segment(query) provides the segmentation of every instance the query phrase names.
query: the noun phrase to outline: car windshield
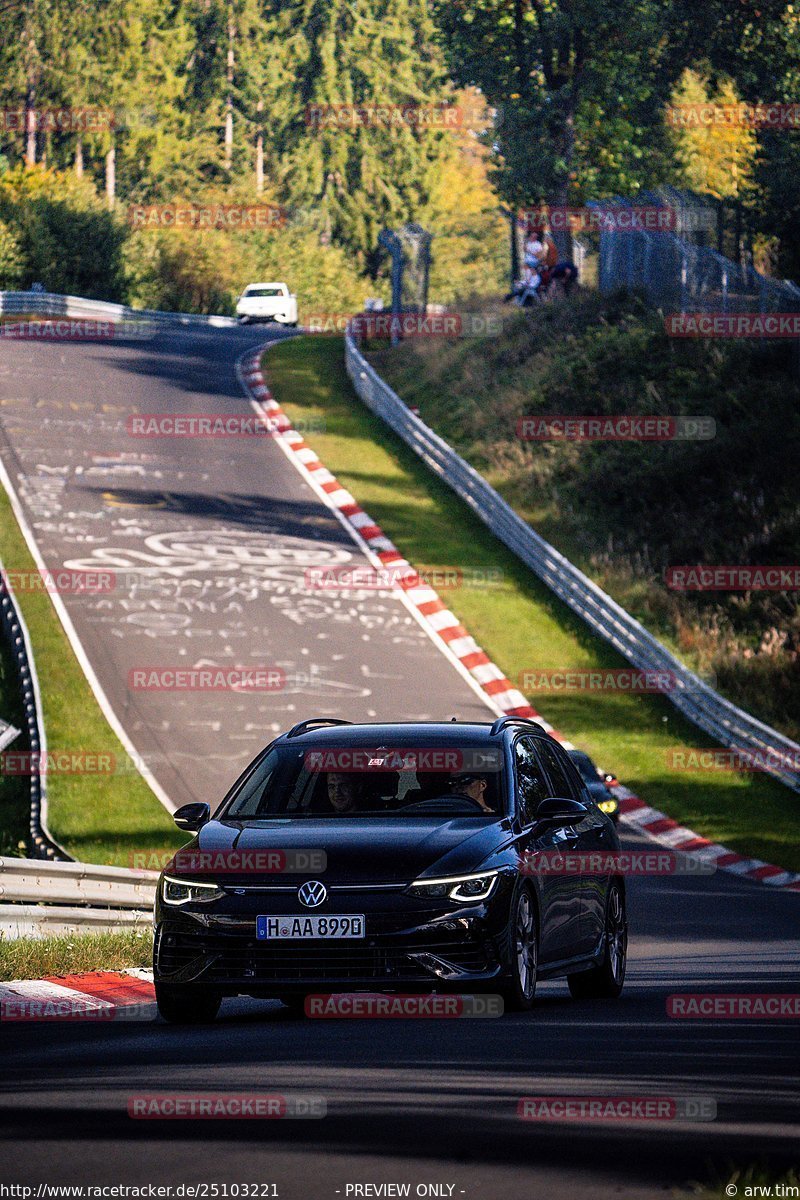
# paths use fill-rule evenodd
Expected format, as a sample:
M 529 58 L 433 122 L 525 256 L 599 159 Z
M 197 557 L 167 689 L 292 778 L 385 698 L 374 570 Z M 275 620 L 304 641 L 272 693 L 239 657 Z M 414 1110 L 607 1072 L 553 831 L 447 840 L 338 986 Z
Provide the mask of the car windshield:
M 570 757 L 578 770 L 584 782 L 588 783 L 597 784 L 600 780 L 596 767 L 588 755 L 582 752 L 571 752 Z
M 243 295 L 248 298 L 259 297 L 278 297 L 283 295 L 282 291 L 279 287 L 261 286 L 255 285 L 245 289 Z
M 486 820 L 495 819 L 503 812 L 502 753 L 498 748 L 394 746 L 293 746 L 284 743 L 271 748 L 239 782 L 220 816 L 229 819 L 248 820 L 340 817 L 349 816 L 394 818 L 423 817 L 446 820 L 455 817 L 473 817 Z

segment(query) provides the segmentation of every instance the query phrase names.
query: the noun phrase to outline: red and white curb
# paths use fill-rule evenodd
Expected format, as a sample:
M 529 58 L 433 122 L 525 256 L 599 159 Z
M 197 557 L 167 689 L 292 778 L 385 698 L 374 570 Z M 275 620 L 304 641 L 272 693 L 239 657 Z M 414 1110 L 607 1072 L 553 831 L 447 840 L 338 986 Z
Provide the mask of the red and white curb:
M 440 649 L 456 664 L 495 713 L 534 719 L 568 750 L 575 746 L 537 712 L 485 652 L 481 649 L 431 586 L 419 584 L 416 572 L 381 529 L 325 466 L 299 433 L 267 387 L 260 366 L 262 349 L 245 354 L 238 364 L 239 377 L 256 411 L 269 422 L 278 442 L 289 459 L 377 567 L 392 572 L 393 583 Z M 758 860 L 747 859 L 702 837 L 649 806 L 621 785 L 615 790 L 620 799 L 620 815 L 640 831 L 668 848 L 698 855 L 715 864 L 716 868 L 779 888 L 800 889 L 800 876 Z
M 549 732 L 568 748 L 573 746 L 540 716 L 478 645 L 432 587 L 418 582 L 419 576 L 386 535 L 351 495 L 325 467 L 316 453 L 293 428 L 290 421 L 266 386 L 259 365 L 259 355 L 246 355 L 240 366 L 240 377 L 260 415 L 269 421 L 282 447 L 289 450 L 288 456 L 329 508 L 342 518 L 342 522 L 360 546 L 365 546 L 374 565 L 387 572 L 387 588 L 394 584 L 437 643 L 469 676 L 476 690 L 497 714 L 535 718 Z
M 0 1022 L 125 1021 L 152 1021 L 158 1016 L 151 971 L 130 969 L 119 972 L 100 972 L 0 983 Z
M 747 858 L 718 843 L 714 843 L 675 821 L 662 812 L 651 807 L 624 787 L 620 786 L 614 790 L 620 799 L 620 816 L 639 831 L 660 844 L 682 854 L 689 853 L 721 870 L 780 889 L 800 891 L 800 875 L 757 859 Z

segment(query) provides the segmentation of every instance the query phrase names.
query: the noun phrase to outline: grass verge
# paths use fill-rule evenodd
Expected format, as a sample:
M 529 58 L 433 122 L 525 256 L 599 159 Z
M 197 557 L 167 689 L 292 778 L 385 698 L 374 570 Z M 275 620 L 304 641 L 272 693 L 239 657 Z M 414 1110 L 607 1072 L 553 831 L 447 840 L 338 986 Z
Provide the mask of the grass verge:
M 444 600 L 485 650 L 514 682 L 527 670 L 582 670 L 622 667 L 628 664 L 598 639 L 475 519 L 470 510 L 428 471 L 419 459 L 359 402 L 345 373 L 341 338 L 309 337 L 282 342 L 265 355 L 263 367 L 276 396 L 292 420 L 320 423 L 325 430 L 309 439 L 322 460 L 418 569 L 460 568 L 465 585 L 442 591 Z M 708 837 L 742 853 L 800 871 L 800 829 L 796 821 L 797 797 L 769 777 L 722 771 L 696 773 L 674 770 L 667 758 L 672 749 L 705 748 L 715 745 L 681 718 L 664 698 L 614 692 L 584 693 L 575 691 L 528 696 L 535 708 L 651 804 Z
M 152 956 L 152 930 L 148 927 L 134 931 L 98 933 L 37 938 L 27 937 L 0 942 L 0 981 L 34 979 L 95 971 L 115 971 L 130 968 L 150 968 Z
M 498 321 L 496 336 L 464 338 L 411 338 L 393 350 L 377 345 L 370 361 L 407 404 L 418 406 L 423 419 L 483 475 L 527 522 L 696 670 L 713 678 L 721 693 L 762 720 L 800 741 L 800 614 L 796 591 L 742 590 L 681 591 L 668 585 L 664 573 L 669 567 L 697 564 L 793 565 L 800 561 L 800 509 L 796 479 L 800 445 L 800 389 L 789 344 L 745 339 L 678 339 L 667 336 L 662 317 L 636 296 L 624 293 L 608 296 L 585 292 L 526 312 L 483 310 Z M 657 441 L 527 440 L 546 418 L 555 415 L 706 417 L 714 436 Z
M 41 688 L 45 727 L 49 749 L 110 753 L 121 773 L 90 775 L 50 774 L 47 781 L 50 831 L 78 860 L 129 866 L 133 852 L 176 850 L 184 841 L 174 827 L 169 815 L 132 765 L 102 713 L 68 641 L 50 599 L 44 590 L 17 594 L 17 600 L 29 630 Z M 0 487 L 0 560 L 8 572 L 35 572 L 36 569 L 4 490 Z M 5 791 L 0 791 L 0 843 L 6 853 L 20 853 L 19 797 L 7 807 Z M 10 783 L 0 775 L 0 790 Z M 13 749 L 25 749 L 19 738 Z M 25 815 L 22 837 L 27 833 L 27 819 Z M 12 716 L 0 714 L 18 724 Z

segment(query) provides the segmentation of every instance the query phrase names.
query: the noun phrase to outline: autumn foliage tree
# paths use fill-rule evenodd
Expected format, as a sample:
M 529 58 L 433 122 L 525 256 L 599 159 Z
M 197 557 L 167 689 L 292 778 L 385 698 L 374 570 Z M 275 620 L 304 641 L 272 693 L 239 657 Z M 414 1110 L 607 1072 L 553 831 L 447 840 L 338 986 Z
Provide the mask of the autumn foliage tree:
M 753 187 L 754 166 L 758 143 L 754 127 L 746 118 L 746 111 L 732 79 L 721 78 L 714 89 L 702 72 L 686 68 L 673 92 L 667 112 L 669 130 L 681 182 L 694 191 L 705 193 L 720 199 L 742 199 Z

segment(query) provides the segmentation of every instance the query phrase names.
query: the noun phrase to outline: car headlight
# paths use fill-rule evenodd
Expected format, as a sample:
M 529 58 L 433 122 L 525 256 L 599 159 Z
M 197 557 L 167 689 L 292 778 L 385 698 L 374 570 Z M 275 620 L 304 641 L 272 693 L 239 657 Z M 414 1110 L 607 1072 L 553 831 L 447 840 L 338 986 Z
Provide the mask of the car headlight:
M 223 890 L 216 884 L 190 881 L 179 879 L 165 875 L 162 880 L 162 897 L 164 902 L 169 905 L 181 905 L 191 902 L 208 902 L 216 899 L 224 894 Z
M 484 901 L 492 894 L 500 874 L 499 870 L 473 874 L 415 881 L 408 890 L 411 895 L 427 898 L 445 897 L 462 902 Z
M 598 806 L 603 813 L 612 814 L 618 810 L 619 804 L 617 799 L 612 798 L 600 802 Z

